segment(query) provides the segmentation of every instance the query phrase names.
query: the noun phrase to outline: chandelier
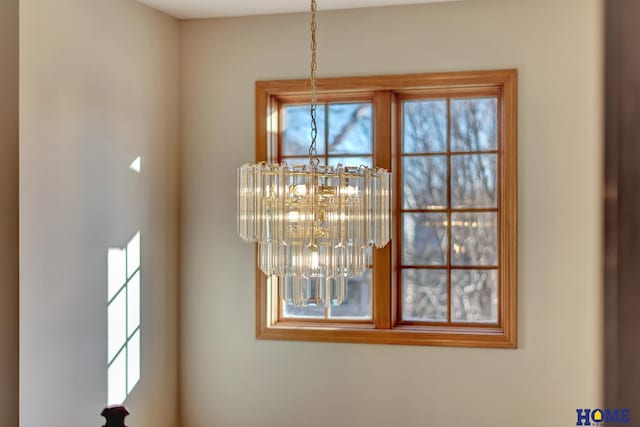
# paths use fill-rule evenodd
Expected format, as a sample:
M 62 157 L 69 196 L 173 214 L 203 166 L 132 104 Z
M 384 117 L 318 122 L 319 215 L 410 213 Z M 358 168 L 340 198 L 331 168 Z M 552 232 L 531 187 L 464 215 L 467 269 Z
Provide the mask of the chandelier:
M 316 305 L 320 306 L 341 305 L 347 298 L 347 284 L 349 278 L 363 275 L 369 266 L 372 247 L 382 248 L 390 241 L 391 191 L 391 174 L 384 169 L 361 166 L 321 166 L 316 151 L 317 128 L 316 109 L 317 104 L 316 19 L 316 0 L 311 0 L 311 9 L 311 140 L 308 165 L 288 164 L 246 163 L 237 169 L 237 217 L 238 233 L 244 241 L 258 243 L 258 266 L 265 275 L 279 277 L 283 302 L 297 306 Z

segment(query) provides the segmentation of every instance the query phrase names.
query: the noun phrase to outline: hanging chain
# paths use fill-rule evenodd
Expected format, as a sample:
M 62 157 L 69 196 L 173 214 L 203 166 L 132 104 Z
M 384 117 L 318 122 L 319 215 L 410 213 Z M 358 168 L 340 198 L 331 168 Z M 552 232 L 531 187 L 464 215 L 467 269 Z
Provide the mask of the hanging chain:
M 318 96 L 317 77 L 317 53 L 316 30 L 316 17 L 317 7 L 316 0 L 311 0 L 311 72 L 310 77 L 312 97 L 311 102 L 311 145 L 309 151 L 310 164 L 313 170 L 316 170 L 319 164 L 319 160 L 317 154 L 316 144 L 318 131 L 317 126 L 317 100 Z

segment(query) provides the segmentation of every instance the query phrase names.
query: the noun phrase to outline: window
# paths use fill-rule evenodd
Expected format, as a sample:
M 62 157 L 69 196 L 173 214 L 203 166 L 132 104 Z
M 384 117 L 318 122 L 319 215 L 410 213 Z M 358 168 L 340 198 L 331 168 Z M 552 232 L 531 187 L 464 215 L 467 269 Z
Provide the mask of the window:
M 112 248 L 108 250 L 108 303 L 107 307 L 108 343 L 108 362 L 107 373 L 108 395 L 108 405 L 117 405 L 122 404 L 135 387 L 140 378 L 140 298 L 141 294 L 140 253 L 140 234 L 138 231 L 124 248 Z
M 357 166 L 364 165 L 371 167 L 373 160 L 373 127 L 372 116 L 373 102 L 365 97 L 358 101 L 323 102 L 318 105 L 317 115 L 318 119 L 318 156 L 322 164 L 335 166 L 339 163 Z M 323 319 L 337 321 L 372 321 L 372 284 L 371 268 L 361 277 L 351 278 L 348 285 L 348 298 L 342 305 L 326 308 L 311 305 L 303 308 L 279 303 L 279 315 L 281 319 L 314 320 Z M 282 103 L 280 111 L 281 118 L 280 123 L 282 134 L 278 152 L 279 161 L 286 161 L 290 164 L 308 164 L 308 158 L 310 127 L 310 105 L 300 105 L 295 102 L 289 103 Z
M 324 164 L 375 165 L 392 170 L 394 182 L 393 238 L 387 247 L 374 251 L 372 264 L 364 276 L 350 280 L 347 303 L 328 308 L 312 306 L 297 308 L 284 304 L 279 297 L 277 277 L 266 278 L 258 269 L 256 277 L 256 322 L 258 338 L 350 342 L 491 347 L 516 347 L 516 230 L 516 94 L 517 74 L 515 70 L 331 79 L 320 80 L 318 153 Z M 256 86 L 257 117 L 256 140 L 257 160 L 306 163 L 310 130 L 307 80 L 258 82 Z

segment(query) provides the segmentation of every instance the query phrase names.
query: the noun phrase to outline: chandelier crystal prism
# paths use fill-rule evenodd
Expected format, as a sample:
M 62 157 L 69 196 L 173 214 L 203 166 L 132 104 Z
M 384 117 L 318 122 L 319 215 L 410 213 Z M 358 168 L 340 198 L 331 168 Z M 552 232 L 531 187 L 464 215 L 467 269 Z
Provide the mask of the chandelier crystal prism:
M 390 241 L 391 196 L 391 175 L 386 169 L 361 166 L 321 166 L 316 153 L 317 126 L 316 115 L 317 98 L 316 59 L 316 0 L 311 0 L 311 52 L 311 140 L 308 165 L 289 164 L 245 163 L 237 171 L 237 232 L 244 241 L 258 243 L 258 266 L 265 275 L 279 277 L 281 296 L 285 303 L 300 306 L 314 305 L 321 306 L 339 305 L 347 300 L 348 278 L 362 276 L 369 267 L 372 247 L 382 248 Z

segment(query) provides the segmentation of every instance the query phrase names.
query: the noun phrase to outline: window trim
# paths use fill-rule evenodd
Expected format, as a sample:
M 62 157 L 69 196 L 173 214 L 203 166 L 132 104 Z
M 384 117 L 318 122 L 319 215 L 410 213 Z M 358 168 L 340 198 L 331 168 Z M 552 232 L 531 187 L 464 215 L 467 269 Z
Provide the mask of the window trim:
M 256 339 L 443 346 L 464 347 L 517 348 L 517 69 L 501 70 L 318 79 L 321 100 L 334 96 L 347 97 L 354 95 L 360 97 L 371 96 L 374 104 L 374 137 L 373 160 L 375 165 L 391 170 L 397 170 L 394 166 L 400 157 L 396 147 L 400 130 L 393 118 L 398 112 L 396 105 L 399 98 L 422 96 L 463 96 L 471 92 L 491 90 L 499 95 L 498 125 L 499 133 L 499 226 L 499 301 L 497 325 L 440 326 L 399 323 L 397 289 L 397 250 L 392 253 L 393 239 L 398 233 L 396 223 L 392 224 L 393 235 L 391 244 L 373 251 L 373 322 L 362 323 L 295 321 L 278 322 L 278 296 L 272 279 L 267 278 L 256 266 Z M 299 99 L 303 102 L 309 99 L 310 85 L 308 80 L 256 81 L 256 161 L 266 161 L 274 156 L 279 145 L 278 107 L 278 99 Z M 398 198 L 394 196 L 393 218 L 398 218 Z M 378 141 L 391 141 L 387 145 Z M 391 286 L 379 286 L 387 282 Z

